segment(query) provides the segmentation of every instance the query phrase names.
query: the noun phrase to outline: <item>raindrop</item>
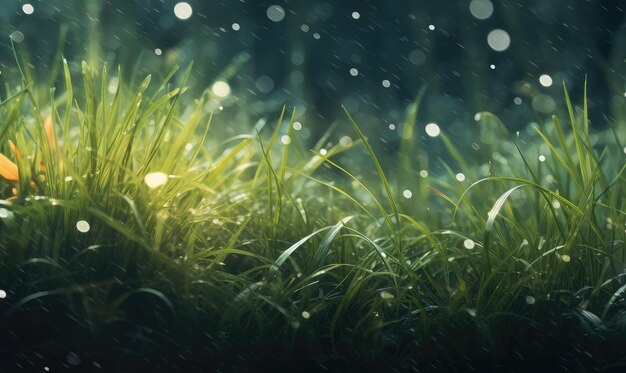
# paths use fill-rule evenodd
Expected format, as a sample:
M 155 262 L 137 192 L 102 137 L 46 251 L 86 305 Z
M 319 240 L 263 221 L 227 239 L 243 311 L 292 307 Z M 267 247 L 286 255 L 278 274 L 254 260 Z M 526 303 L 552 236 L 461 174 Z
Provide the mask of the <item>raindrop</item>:
M 412 193 L 409 189 L 403 191 L 403 195 L 406 199 L 410 199 L 412 197 Z
M 321 149 L 320 152 L 321 155 L 323 156 L 327 155 L 328 151 L 325 149 Z
M 428 171 L 426 170 L 421 170 L 419 173 L 420 177 L 424 178 L 428 177 Z
M 523 104 L 522 103 L 522 99 L 519 97 L 515 97 L 514 100 L 514 104 L 519 105 Z
M 566 263 L 569 263 L 571 261 L 571 257 L 568 255 L 562 255 L 561 258 L 562 261 Z
M 274 82 L 269 76 L 261 75 L 256 81 L 256 86 L 259 91 L 263 93 L 267 93 L 271 92 L 274 88 Z
M 76 366 L 81 364 L 81 358 L 75 353 L 71 352 L 67 355 L 66 359 L 68 363 L 68 364 Z
M 0 299 L 2 299 L 6 298 L 7 294 L 5 290 L 0 289 Z
M 429 30 L 434 31 L 435 30 L 435 26 L 432 24 L 428 26 Z
M 159 56 L 162 55 L 162 50 L 160 48 L 156 48 L 154 51 L 155 55 Z
M 358 69 L 354 68 L 351 68 L 350 71 L 350 75 L 355 76 L 357 76 L 359 74 Z
M 546 159 L 547 158 L 543 155 L 539 155 L 538 159 L 540 162 L 544 162 Z
M 552 203 L 553 208 L 555 209 L 559 209 L 561 206 L 560 202 L 558 200 L 554 200 Z
M 485 20 L 492 16 L 494 9 L 492 2 L 488 0 L 472 0 L 469 5 L 469 8 L 471 15 L 480 20 Z
M 360 18 L 360 13 L 356 11 L 355 10 L 352 14 L 352 18 L 355 19 L 355 20 Z
M 495 29 L 488 33 L 487 39 L 488 45 L 494 50 L 500 52 L 504 51 L 510 47 L 511 41 L 509 34 L 505 31 L 501 29 Z
M 281 136 L 281 143 L 285 145 L 287 145 L 291 143 L 291 139 L 288 135 L 285 135 Z
M 391 85 L 390 81 L 385 79 L 385 80 L 382 81 L 382 86 L 386 88 L 389 88 Z
M 553 80 L 552 79 L 549 75 L 545 74 L 544 74 L 539 77 L 539 81 L 541 85 L 545 87 L 549 87 L 553 84 Z
M 439 126 L 435 123 L 430 123 L 425 126 L 425 130 L 428 136 L 432 137 L 436 137 L 440 135 L 440 130 Z
M 300 31 L 307 32 L 311 29 L 310 28 L 308 25 L 304 24 L 302 24 L 300 28 L 302 30 Z
M 225 97 L 229 95 L 231 91 L 231 89 L 228 83 L 224 81 L 216 81 L 212 86 L 212 92 L 217 96 L 221 98 Z
M 175 16 L 181 20 L 186 20 L 190 18 L 192 16 L 193 10 L 190 4 L 186 2 L 178 2 L 174 7 L 174 12 Z
M 27 3 L 22 6 L 22 10 L 25 14 L 29 15 L 33 14 L 34 10 L 34 9 L 33 5 Z
M 292 123 L 294 124 L 292 125 L 294 130 L 299 131 L 302 129 L 302 125 L 301 123 L 296 121 L 296 122 Z
M 166 174 L 162 172 L 153 172 L 145 175 L 144 180 L 144 181 L 149 188 L 153 189 L 158 187 L 166 183 L 168 178 L 167 174 Z
M 240 29 L 240 25 L 237 23 L 233 23 L 232 26 L 231 26 L 234 31 L 239 31 Z
M 274 22 L 278 22 L 282 21 L 285 17 L 285 11 L 281 6 L 277 5 L 272 5 L 267 9 L 266 14 L 269 19 Z
M 314 39 L 319 40 L 321 37 L 322 36 L 318 33 L 314 33 L 313 35 Z
M 525 297 L 525 300 L 527 304 L 531 305 L 535 304 L 536 300 L 534 297 L 529 295 Z
M 87 221 L 83 220 L 79 220 L 76 224 L 76 228 L 79 232 L 84 233 L 85 233 L 89 232 L 90 228 L 90 224 Z
M 310 317 L 310 313 L 306 311 L 304 311 L 301 313 L 302 317 L 302 318 L 307 319 L 311 318 Z
M 456 179 L 460 182 L 464 181 L 465 179 L 465 175 L 462 173 L 457 173 L 456 175 Z
M 491 64 L 490 67 L 491 70 L 495 70 L 496 68 L 495 64 Z
M 348 136 L 343 136 L 339 139 L 339 143 L 343 146 L 344 146 L 348 147 L 351 146 L 353 142 L 351 138 Z
M 467 249 L 473 249 L 475 246 L 475 242 L 471 239 L 465 239 L 463 242 L 463 246 Z
M 396 128 L 395 124 L 389 124 L 388 128 L 391 130 L 395 130 Z
M 426 56 L 422 51 L 418 50 L 414 50 L 410 52 L 408 57 L 410 62 L 415 65 L 418 66 L 423 65 L 426 59 Z

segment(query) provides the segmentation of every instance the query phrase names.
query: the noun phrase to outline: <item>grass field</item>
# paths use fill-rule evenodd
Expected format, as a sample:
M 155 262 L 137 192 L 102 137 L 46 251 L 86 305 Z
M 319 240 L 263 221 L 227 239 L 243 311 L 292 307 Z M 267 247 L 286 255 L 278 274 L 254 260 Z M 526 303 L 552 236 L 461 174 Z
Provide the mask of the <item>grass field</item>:
M 509 133 L 495 115 L 481 112 L 469 126 L 466 143 L 441 130 L 422 140 L 424 130 L 417 120 L 419 97 L 399 126 L 398 154 L 381 154 L 358 123 L 358 113 L 346 113 L 343 128 L 351 128 L 353 136 L 337 138 L 332 128 L 312 147 L 300 138 L 295 116 L 287 107 L 273 125 L 259 126 L 231 137 L 204 106 L 212 97 L 209 89 L 202 97 L 185 98 L 186 74 L 173 74 L 159 81 L 147 77 L 137 85 L 126 85 L 124 77 L 83 64 L 81 74 L 72 75 L 65 60 L 58 69 L 65 82 L 54 89 L 23 72 L 22 80 L 7 84 L 0 99 L 0 318 L 2 367 L 8 371 L 26 370 L 127 371 L 144 366 L 157 371 L 184 371 L 337 370 L 498 371 L 620 369 L 626 337 L 625 268 L 626 177 L 624 173 L 626 136 L 617 127 L 594 133 L 589 127 L 586 99 L 577 106 L 565 94 L 569 116 L 517 133 Z M 429 151 L 434 146 L 445 150 L 446 155 Z M 446 172 L 433 172 L 435 163 Z M 110 89 L 112 75 L 119 84 Z M 175 85 L 172 76 L 182 76 Z

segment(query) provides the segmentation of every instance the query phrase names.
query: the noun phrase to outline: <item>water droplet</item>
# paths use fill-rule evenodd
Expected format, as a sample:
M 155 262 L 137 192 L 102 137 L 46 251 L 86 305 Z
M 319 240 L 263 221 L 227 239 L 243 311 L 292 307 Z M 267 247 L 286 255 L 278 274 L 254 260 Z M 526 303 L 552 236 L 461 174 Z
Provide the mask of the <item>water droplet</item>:
M 324 156 L 328 154 L 326 153 L 328 153 L 326 149 L 321 149 L 320 152 L 321 155 Z
M 428 171 L 426 170 L 421 170 L 419 173 L 420 177 L 424 178 L 428 177 Z
M 473 249 L 475 246 L 475 242 L 471 239 L 465 239 L 463 242 L 463 246 L 467 249 Z
M 84 233 L 85 233 L 89 232 L 90 228 L 90 224 L 87 221 L 83 220 L 79 220 L 76 224 L 76 228 L 79 232 Z
M 355 10 L 352 14 L 352 18 L 355 19 L 355 20 L 360 18 L 360 13 L 356 11 Z
M 350 71 L 350 75 L 355 76 L 357 76 L 359 74 L 358 69 L 354 68 L 351 68 Z
M 25 14 L 29 15 L 33 14 L 34 10 L 34 9 L 33 5 L 27 3 L 22 6 L 22 10 Z
M 144 180 L 144 181 L 149 188 L 153 189 L 158 187 L 166 183 L 168 178 L 168 175 L 162 172 L 153 172 L 145 175 Z
M 536 300 L 534 297 L 529 295 L 525 297 L 525 300 L 527 304 L 531 305 L 535 304 Z
M 299 131 L 302 129 L 302 125 L 301 123 L 296 121 L 297 122 L 294 122 L 292 126 L 294 130 Z
M 285 145 L 287 145 L 291 143 L 291 139 L 288 135 L 285 135 L 281 136 L 281 143 Z
M 0 289 L 0 299 L 5 299 L 7 296 L 7 294 L 5 290 Z
M 436 137 L 440 135 L 440 130 L 439 126 L 435 123 L 430 123 L 425 126 L 425 130 L 428 136 L 432 137 Z
M 389 124 L 388 128 L 391 130 L 395 130 L 396 128 L 395 124 Z
M 391 292 L 384 290 L 380 292 L 379 295 L 381 299 L 389 301 L 395 299 L 395 297 Z
M 456 179 L 460 182 L 464 181 L 466 178 L 464 174 L 462 173 L 457 173 L 455 177 L 456 177 Z
M 233 23 L 232 26 L 231 26 L 234 31 L 239 31 L 240 29 L 240 25 L 237 23 Z
M 561 257 L 560 257 L 563 262 L 568 263 L 571 261 L 571 257 L 570 256 L 565 254 L 566 255 L 561 255 Z
M 285 17 L 285 11 L 281 6 L 277 5 L 272 5 L 267 9 L 266 14 L 269 19 L 274 22 L 278 22 L 282 21 Z
M 509 34 L 505 31 L 501 29 L 495 29 L 488 33 L 487 42 L 490 47 L 495 51 L 502 52 L 509 48 L 511 41 Z
M 539 81 L 541 85 L 545 87 L 549 87 L 553 84 L 553 80 L 552 79 L 549 75 L 545 74 L 544 74 L 539 77 Z
M 411 191 L 407 189 L 408 190 L 404 190 L 403 193 L 404 198 L 409 199 L 412 197 L 412 193 Z
M 154 48 L 156 49 L 154 51 L 155 55 L 159 56 L 162 55 L 162 49 L 158 48 Z
M 538 160 L 541 162 L 545 162 L 546 158 L 544 155 L 539 155 Z
M 231 91 L 231 89 L 228 83 L 224 81 L 216 81 L 212 86 L 212 91 L 216 96 L 221 98 L 225 97 L 229 95 Z
M 301 313 L 302 317 L 302 318 L 307 319 L 311 318 L 310 317 L 310 313 L 306 311 L 304 311 Z
M 391 85 L 390 81 L 386 79 L 382 81 L 382 86 L 386 88 L 389 88 Z
M 492 3 L 488 0 L 472 0 L 469 5 L 469 8 L 471 15 L 480 20 L 484 20 L 490 18 L 494 12 L 494 8 Z
M 190 18 L 192 16 L 193 10 L 190 4 L 186 2 L 178 2 L 174 7 L 174 12 L 175 16 L 181 20 L 186 20 Z
M 9 212 L 8 210 L 4 208 L 0 208 L 0 218 L 7 218 L 9 216 Z
M 429 30 L 434 31 L 435 29 L 435 25 L 432 24 L 431 23 L 428 27 Z

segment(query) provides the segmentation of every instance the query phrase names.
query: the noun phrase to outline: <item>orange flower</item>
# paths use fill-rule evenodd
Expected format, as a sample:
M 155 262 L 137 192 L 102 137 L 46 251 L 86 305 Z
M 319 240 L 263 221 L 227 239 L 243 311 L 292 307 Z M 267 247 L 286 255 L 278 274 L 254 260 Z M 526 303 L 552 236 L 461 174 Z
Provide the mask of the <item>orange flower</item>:
M 14 182 L 18 182 L 19 178 L 19 170 L 16 164 L 0 152 L 0 176 L 9 181 Z M 50 149 L 50 150 L 54 150 L 56 145 L 54 130 L 52 123 L 52 116 L 48 115 L 44 121 L 44 128 Z M 8 144 L 15 157 L 18 162 L 22 160 L 20 152 L 13 142 L 9 139 Z M 36 189 L 35 183 L 31 181 L 30 186 Z M 45 172 L 45 167 L 42 163 L 41 170 Z M 16 194 L 16 189 L 13 187 L 13 193 Z
M 16 164 L 7 158 L 7 157 L 0 153 L 0 176 L 10 181 L 18 182 L 18 168 Z

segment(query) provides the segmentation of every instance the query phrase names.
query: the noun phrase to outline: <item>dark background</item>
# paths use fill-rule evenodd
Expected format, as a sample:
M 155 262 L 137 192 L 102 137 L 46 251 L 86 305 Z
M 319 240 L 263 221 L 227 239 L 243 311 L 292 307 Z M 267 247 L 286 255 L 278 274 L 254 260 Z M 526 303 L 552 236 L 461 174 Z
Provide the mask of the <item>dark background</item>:
M 187 0 L 193 8 L 193 16 L 185 22 L 176 18 L 172 9 L 179 0 L 34 0 L 30 1 L 2 0 L 0 11 L 0 80 L 14 82 L 15 66 L 8 36 L 15 32 L 24 34 L 17 50 L 27 54 L 35 75 L 45 77 L 58 50 L 57 41 L 61 27 L 68 27 L 63 52 L 77 72 L 82 58 L 93 64 L 106 61 L 111 71 L 120 63 L 127 79 L 134 72 L 164 75 L 176 64 L 185 67 L 191 60 L 195 62 L 191 83 L 196 96 L 218 79 L 228 80 L 233 93 L 213 106 L 224 105 L 224 121 L 250 127 L 260 118 L 272 118 L 285 104 L 296 107 L 298 116 L 314 140 L 335 120 L 342 118 L 341 105 L 345 105 L 365 125 L 381 133 L 389 133 L 388 124 L 402 121 L 407 107 L 424 84 L 429 84 L 419 122 L 437 121 L 444 130 L 450 131 L 471 121 L 477 111 L 493 111 L 513 130 L 548 119 L 552 113 L 562 113 L 562 82 L 566 83 L 576 103 L 582 101 L 583 83 L 587 77 L 592 126 L 603 127 L 610 121 L 619 122 L 625 119 L 626 3 L 619 0 L 491 0 L 494 10 L 489 19 L 479 20 L 470 13 L 470 1 L 446 0 L 263 1 L 247 0 Z M 487 34 L 494 29 L 505 29 L 511 37 L 510 47 L 502 52 L 493 51 L 487 43 Z M 272 22 L 265 13 L 272 4 L 280 5 L 287 13 L 281 22 Z M 551 75 L 554 85 L 543 87 L 537 79 L 543 74 Z M 268 92 L 267 78 L 259 90 L 260 76 L 270 77 L 274 87 Z M 30 16 L 21 11 L 24 3 L 32 4 L 35 10 Z M 350 75 L 351 67 L 359 70 L 358 76 Z M 382 80 L 389 80 L 391 87 L 383 87 Z M 356 10 L 361 15 L 357 20 L 351 16 Z M 240 25 L 238 32 L 232 29 L 233 22 Z M 162 49 L 162 55 L 154 54 L 156 48 Z

